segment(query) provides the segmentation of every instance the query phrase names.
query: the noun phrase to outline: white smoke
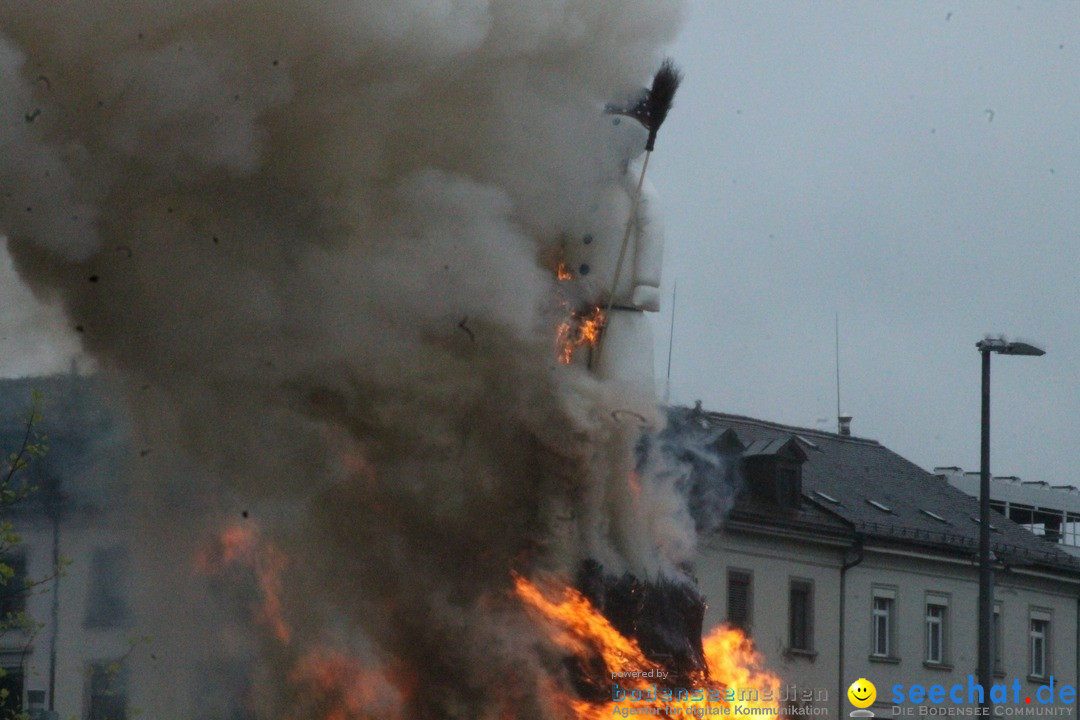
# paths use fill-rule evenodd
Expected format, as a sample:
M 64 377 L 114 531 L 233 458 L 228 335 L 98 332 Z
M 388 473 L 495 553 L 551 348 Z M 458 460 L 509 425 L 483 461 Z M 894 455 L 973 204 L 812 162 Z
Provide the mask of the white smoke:
M 53 304 L 38 302 L 19 279 L 5 248 L 0 251 L 0 346 L 12 349 L 0 355 L 0 377 L 20 377 L 28 375 L 68 371 L 78 350 L 74 334 L 66 331 L 66 322 L 61 311 Z
M 512 706 L 519 717 L 545 717 L 549 671 L 534 653 L 527 624 L 505 596 L 510 568 L 569 568 L 587 554 L 633 567 L 665 560 L 655 541 L 685 550 L 686 534 L 649 524 L 643 557 L 631 557 L 641 531 L 610 479 L 632 469 L 631 442 L 596 451 L 613 433 L 601 388 L 581 370 L 557 365 L 552 343 L 558 312 L 550 262 L 561 232 L 593 194 L 604 148 L 595 115 L 606 101 L 646 82 L 678 23 L 682 3 L 651 0 L 328 0 L 0 2 L 0 225 L 20 274 L 39 292 L 57 292 L 86 349 L 113 374 L 135 413 L 144 472 L 140 547 L 167 568 L 140 591 L 156 610 L 148 629 L 180 664 L 257 657 L 245 705 L 261 717 L 282 717 L 299 707 L 286 679 L 308 649 L 325 643 L 396 672 L 402 709 L 410 717 L 484 717 Z M 193 600 L 201 595 L 183 569 L 205 540 L 243 512 L 290 558 L 283 600 L 298 637 L 287 651 L 246 634 Z M 162 669 L 163 688 L 179 686 Z

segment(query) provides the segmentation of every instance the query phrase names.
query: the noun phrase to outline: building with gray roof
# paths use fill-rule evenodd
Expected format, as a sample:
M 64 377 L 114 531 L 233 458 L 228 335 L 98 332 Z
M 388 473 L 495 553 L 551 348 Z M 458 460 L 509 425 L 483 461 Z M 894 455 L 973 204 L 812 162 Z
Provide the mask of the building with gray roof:
M 1055 484 L 1038 480 L 1027 480 L 1014 476 L 996 476 L 991 478 L 991 507 L 1041 539 L 1076 557 L 1080 557 L 1080 488 L 1073 484 L 1061 483 Z M 967 494 L 977 497 L 979 493 L 980 472 L 964 472 L 961 467 L 947 467 L 935 467 L 933 472 L 953 486 Z
M 710 604 L 705 627 L 724 621 L 744 627 L 795 698 L 787 706 L 791 715 L 812 714 L 814 707 L 825 707 L 830 715 L 848 712 L 846 689 L 855 679 L 867 678 L 877 686 L 879 714 L 894 713 L 889 687 L 968 685 L 969 675 L 976 675 L 978 501 L 937 476 L 906 460 L 877 441 L 698 409 L 673 408 L 669 433 L 691 435 L 712 448 L 732 472 L 694 472 L 692 497 L 719 494 L 710 484 L 731 483 L 729 515 L 717 531 L 704 533 L 696 574 Z M 1077 619 L 1080 614 L 1080 561 L 1055 544 L 1044 541 L 1002 514 L 994 514 L 992 540 L 995 560 L 995 675 L 1004 684 L 1021 683 L 1021 702 L 1052 683 L 1077 686 Z

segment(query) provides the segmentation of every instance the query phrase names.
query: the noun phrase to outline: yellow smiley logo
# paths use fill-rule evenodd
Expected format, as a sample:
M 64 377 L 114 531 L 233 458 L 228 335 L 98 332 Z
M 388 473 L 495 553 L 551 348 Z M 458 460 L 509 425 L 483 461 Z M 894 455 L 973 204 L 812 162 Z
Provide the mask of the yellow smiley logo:
M 865 708 L 873 704 L 876 698 L 876 688 L 872 683 L 864 678 L 860 678 L 850 685 L 848 691 L 848 698 L 852 705 L 858 708 Z

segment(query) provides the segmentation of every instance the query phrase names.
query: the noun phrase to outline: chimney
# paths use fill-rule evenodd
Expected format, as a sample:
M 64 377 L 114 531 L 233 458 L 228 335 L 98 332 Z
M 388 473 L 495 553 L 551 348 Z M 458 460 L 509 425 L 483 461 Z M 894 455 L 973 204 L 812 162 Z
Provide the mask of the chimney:
M 851 435 L 850 425 L 853 417 L 849 415 L 840 415 L 838 418 L 838 435 L 847 437 Z

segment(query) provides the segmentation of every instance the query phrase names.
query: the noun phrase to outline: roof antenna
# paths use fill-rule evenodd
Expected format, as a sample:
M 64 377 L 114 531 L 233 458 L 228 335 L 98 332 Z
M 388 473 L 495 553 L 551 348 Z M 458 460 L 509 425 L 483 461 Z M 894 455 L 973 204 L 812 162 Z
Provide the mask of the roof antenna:
M 672 351 L 673 345 L 673 338 L 675 323 L 676 300 L 677 286 L 677 278 L 673 286 L 672 298 L 671 321 L 669 335 L 669 343 L 667 363 L 667 369 L 664 396 L 664 404 L 668 405 L 670 400 Z
M 851 435 L 851 424 L 852 416 L 841 414 L 841 395 L 840 372 L 839 349 L 839 322 L 838 311 L 835 315 L 835 348 L 836 370 L 837 413 L 837 431 L 838 435 L 846 437 Z
M 835 354 L 836 376 L 836 386 L 837 408 L 838 434 L 843 434 L 843 426 L 841 410 L 841 395 L 840 372 L 839 349 L 839 327 L 838 310 L 835 314 Z

